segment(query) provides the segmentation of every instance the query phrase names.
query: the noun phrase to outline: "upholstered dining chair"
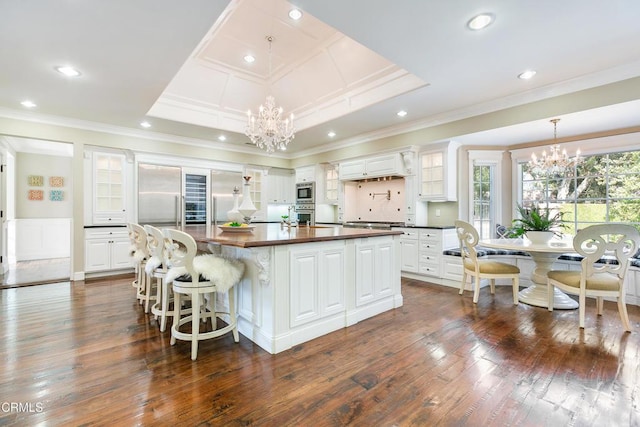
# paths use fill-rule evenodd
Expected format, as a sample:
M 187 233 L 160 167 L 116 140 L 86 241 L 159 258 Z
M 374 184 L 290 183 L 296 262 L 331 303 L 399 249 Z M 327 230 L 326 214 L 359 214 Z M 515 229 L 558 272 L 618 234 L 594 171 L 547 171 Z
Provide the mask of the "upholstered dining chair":
M 461 295 L 463 294 L 468 278 L 473 278 L 474 284 L 473 304 L 478 302 L 481 279 L 489 279 L 491 295 L 495 293 L 495 279 L 509 279 L 512 281 L 513 293 L 513 304 L 518 305 L 519 279 L 520 271 L 518 267 L 510 264 L 491 260 L 478 259 L 476 247 L 479 241 L 479 235 L 476 229 L 471 224 L 457 219 L 454 223 L 460 245 L 463 269 L 463 275 L 459 293 Z
M 170 267 L 165 277 L 165 281 L 172 284 L 174 296 L 174 310 L 170 344 L 174 345 L 177 339 L 191 341 L 191 359 L 196 361 L 199 341 L 214 338 L 232 332 L 235 343 L 239 341 L 236 312 L 235 291 L 234 287 L 242 278 L 245 266 L 241 261 L 221 257 L 211 254 L 197 255 L 197 244 L 191 235 L 175 229 L 163 229 L 167 254 L 167 262 Z M 227 293 L 228 312 L 216 311 L 216 293 Z M 191 296 L 191 309 L 187 312 L 188 316 L 182 317 L 183 309 L 180 298 L 185 295 Z M 213 330 L 206 332 L 200 332 L 200 321 L 210 317 Z M 217 329 L 217 318 L 227 321 L 227 325 Z M 191 323 L 191 329 L 188 333 L 179 329 L 187 323 Z
M 638 250 L 640 243 L 640 234 L 634 226 L 620 224 L 601 224 L 591 226 L 579 231 L 574 238 L 573 243 L 575 251 L 584 257 L 581 263 L 580 271 L 553 270 L 547 273 L 548 281 L 548 310 L 553 312 L 553 300 L 554 288 L 558 287 L 565 292 L 578 295 L 579 301 L 579 327 L 584 329 L 586 296 L 595 297 L 597 314 L 602 315 L 604 297 L 616 298 L 620 317 L 625 331 L 631 331 L 625 300 L 625 278 L 629 265 L 629 260 Z

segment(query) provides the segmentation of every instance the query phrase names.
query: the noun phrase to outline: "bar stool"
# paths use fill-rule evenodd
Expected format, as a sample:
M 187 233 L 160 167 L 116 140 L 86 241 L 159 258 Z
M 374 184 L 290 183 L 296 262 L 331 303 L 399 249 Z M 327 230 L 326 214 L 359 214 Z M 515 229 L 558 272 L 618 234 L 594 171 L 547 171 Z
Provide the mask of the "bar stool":
M 233 333 L 234 341 L 239 343 L 234 285 L 240 281 L 243 275 L 245 266 L 241 261 L 224 258 L 211 254 L 197 256 L 197 246 L 195 241 L 189 234 L 173 229 L 164 229 L 165 243 L 167 251 L 167 261 L 170 266 L 165 278 L 166 283 L 172 283 L 174 295 L 174 305 L 173 324 L 171 330 L 171 345 L 174 345 L 177 339 L 191 341 L 191 359 L 196 361 L 199 341 L 221 336 L 229 332 Z M 216 293 L 228 293 L 228 312 L 216 312 Z M 182 317 L 181 296 L 185 295 L 191 296 L 191 309 L 189 315 Z M 211 319 L 213 330 L 206 332 L 200 332 L 200 319 Z M 224 327 L 217 329 L 217 318 L 225 320 L 223 315 L 228 315 L 228 324 Z M 191 332 L 180 332 L 180 327 L 191 322 Z M 207 298 L 209 303 L 207 308 Z
M 151 308 L 151 311 L 159 321 L 160 331 L 165 332 L 167 317 L 173 314 L 169 309 L 170 297 L 171 299 L 169 283 L 164 279 L 168 270 L 166 251 L 164 240 L 164 236 L 161 230 L 151 225 L 144 225 L 144 229 L 147 235 L 147 245 L 150 256 L 146 264 L 145 271 L 148 280 L 155 281 L 156 294 L 155 301 Z
M 146 262 L 149 257 L 147 246 L 147 242 L 146 233 L 143 227 L 138 224 L 132 223 L 128 223 L 129 235 L 132 243 L 131 248 L 131 255 L 135 266 L 136 276 L 132 284 L 136 289 L 136 297 L 141 305 L 143 303 L 146 297 L 145 293 L 147 281 L 145 271 Z

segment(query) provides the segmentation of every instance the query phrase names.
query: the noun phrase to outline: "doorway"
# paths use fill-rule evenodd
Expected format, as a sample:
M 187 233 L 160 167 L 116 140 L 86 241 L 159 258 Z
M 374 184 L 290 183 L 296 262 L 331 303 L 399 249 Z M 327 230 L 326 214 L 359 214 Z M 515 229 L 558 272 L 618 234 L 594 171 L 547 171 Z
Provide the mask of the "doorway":
M 71 174 L 73 151 L 73 144 L 9 136 L 0 136 L 0 153 L 2 164 L 0 187 L 0 205 L 2 225 L 0 229 L 1 252 L 0 257 L 0 287 L 10 287 L 66 281 L 70 281 L 72 266 L 71 260 L 72 248 L 71 230 L 73 206 Z

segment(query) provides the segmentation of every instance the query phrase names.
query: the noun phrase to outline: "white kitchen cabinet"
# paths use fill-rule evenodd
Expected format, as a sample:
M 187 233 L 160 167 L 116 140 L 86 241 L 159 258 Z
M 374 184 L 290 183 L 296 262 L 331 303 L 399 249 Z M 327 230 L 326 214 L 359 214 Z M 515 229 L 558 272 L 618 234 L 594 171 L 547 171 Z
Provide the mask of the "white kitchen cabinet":
M 355 265 L 356 273 L 356 306 L 364 305 L 393 294 L 393 278 L 394 264 L 395 260 L 393 239 L 390 237 L 386 239 L 375 239 L 369 238 L 359 239 L 355 246 L 355 250 L 356 261 Z
M 131 245 L 127 229 L 123 227 L 101 227 L 95 228 L 85 229 L 85 273 L 131 269 L 133 265 L 130 255 L 130 247 Z
M 417 229 L 407 228 L 399 228 L 404 234 L 399 238 L 401 263 L 401 270 L 406 272 L 417 273 L 419 270 L 419 238 Z
M 421 200 L 428 201 L 457 201 L 457 150 L 460 144 L 453 142 L 449 142 L 436 149 L 420 152 L 419 156 L 420 172 L 420 181 L 418 195 Z
M 443 251 L 450 248 L 457 247 L 458 243 L 455 229 L 423 228 L 415 228 L 413 232 L 418 234 L 417 245 L 417 255 L 418 259 L 417 264 L 417 273 L 421 275 L 437 278 L 443 278 L 445 270 L 443 263 L 444 262 Z M 403 266 L 406 262 L 408 268 L 414 262 L 410 257 L 407 261 L 403 260 Z M 410 272 L 415 272 L 411 270 L 403 268 L 403 271 Z M 407 257 L 414 255 L 407 253 Z
M 263 169 L 245 168 L 244 176 L 250 176 L 250 195 L 253 203 L 256 209 L 256 211 L 251 218 L 253 220 L 261 221 L 266 219 L 267 193 L 265 190 L 266 184 L 265 172 Z M 242 188 L 241 193 L 242 195 Z
M 307 166 L 301 167 L 295 169 L 295 183 L 310 182 L 315 182 L 317 179 L 317 174 L 316 165 Z
M 294 327 L 335 314 L 344 312 L 345 308 L 345 247 L 341 244 L 328 245 L 319 250 L 315 247 L 305 245 L 300 248 L 292 248 L 290 255 L 290 326 Z
M 352 180 L 371 178 L 393 175 L 404 175 L 401 157 L 400 153 L 395 153 L 386 155 L 367 158 L 343 162 L 339 166 L 339 180 Z
M 324 203 L 329 204 L 338 204 L 338 193 L 340 184 L 337 167 L 328 163 L 324 168 L 324 183 L 323 187 Z
M 271 171 L 267 177 L 267 202 L 271 204 L 295 204 L 295 189 L 294 176 L 291 174 L 284 174 L 274 173 Z
M 126 187 L 126 157 L 122 154 L 93 152 L 92 170 L 93 190 L 92 223 L 95 225 L 101 225 L 124 224 L 127 222 L 126 209 Z

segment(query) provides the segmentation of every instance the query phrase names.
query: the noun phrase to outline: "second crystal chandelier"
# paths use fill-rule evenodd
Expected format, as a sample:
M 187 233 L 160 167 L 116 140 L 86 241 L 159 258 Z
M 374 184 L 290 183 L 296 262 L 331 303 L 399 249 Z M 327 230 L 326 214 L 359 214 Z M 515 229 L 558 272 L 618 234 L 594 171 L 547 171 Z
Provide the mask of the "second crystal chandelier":
M 540 159 L 533 152 L 529 163 L 530 171 L 535 175 L 551 177 L 558 177 L 566 175 L 573 171 L 574 167 L 580 162 L 580 150 L 577 150 L 575 157 L 570 158 L 564 148 L 562 152 L 558 143 L 557 145 L 557 123 L 561 120 L 557 118 L 549 121 L 554 124 L 554 145 L 550 147 L 550 152 L 543 151 Z

